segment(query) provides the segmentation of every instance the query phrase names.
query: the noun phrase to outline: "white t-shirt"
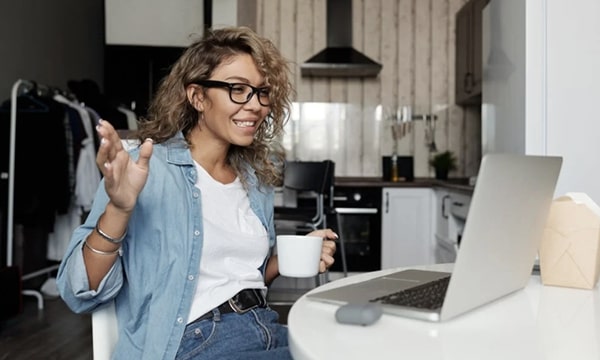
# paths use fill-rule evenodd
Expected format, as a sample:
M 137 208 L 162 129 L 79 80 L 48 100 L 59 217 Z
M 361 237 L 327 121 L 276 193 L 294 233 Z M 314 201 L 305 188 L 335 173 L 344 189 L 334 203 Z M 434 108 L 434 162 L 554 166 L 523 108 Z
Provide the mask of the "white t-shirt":
M 196 185 L 201 191 L 204 238 L 198 282 L 191 309 L 188 319 L 188 323 L 193 321 L 203 314 L 224 302 L 241 290 L 247 288 L 266 288 L 262 274 L 259 269 L 268 253 L 269 243 L 267 231 L 251 208 L 247 194 L 238 177 L 230 184 L 222 184 L 211 177 L 200 165 L 196 163 L 198 178 Z

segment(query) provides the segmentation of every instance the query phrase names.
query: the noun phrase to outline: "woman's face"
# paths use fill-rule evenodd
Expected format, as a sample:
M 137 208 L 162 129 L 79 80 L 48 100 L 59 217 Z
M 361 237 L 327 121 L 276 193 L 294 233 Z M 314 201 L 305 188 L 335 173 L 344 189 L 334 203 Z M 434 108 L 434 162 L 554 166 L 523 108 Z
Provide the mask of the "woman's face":
M 230 89 L 226 87 L 209 87 L 206 91 L 206 99 L 202 99 L 201 106 L 204 113 L 200 125 L 203 133 L 208 133 L 221 140 L 239 146 L 247 146 L 251 144 L 257 130 L 268 114 L 270 110 L 268 106 L 264 106 L 259 103 L 258 94 L 253 94 L 249 102 L 245 104 L 237 104 L 230 99 Z M 264 79 L 260 74 L 251 56 L 247 54 L 240 54 L 232 57 L 220 64 L 215 70 L 209 80 L 220 81 L 230 83 L 243 83 L 251 85 L 256 88 L 265 87 Z

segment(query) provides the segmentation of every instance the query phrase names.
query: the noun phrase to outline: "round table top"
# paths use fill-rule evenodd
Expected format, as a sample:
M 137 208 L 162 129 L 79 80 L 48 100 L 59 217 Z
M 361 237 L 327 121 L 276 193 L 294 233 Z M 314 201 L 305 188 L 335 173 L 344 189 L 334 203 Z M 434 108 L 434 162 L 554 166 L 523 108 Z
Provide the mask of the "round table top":
M 539 276 L 533 275 L 526 288 L 443 323 L 435 323 L 384 314 L 375 324 L 369 326 L 349 325 L 336 323 L 334 314 L 338 306 L 307 299 L 305 294 L 292 307 L 288 316 L 290 349 L 295 360 L 314 359 L 438 359 L 451 360 L 510 359 L 547 360 L 557 359 L 600 360 L 600 292 L 598 287 L 591 290 L 546 286 L 542 285 Z M 389 273 L 401 269 L 388 269 L 353 276 L 337 280 L 321 286 L 311 292 L 359 281 Z M 451 270 L 451 264 L 439 264 L 421 268 L 444 271 Z

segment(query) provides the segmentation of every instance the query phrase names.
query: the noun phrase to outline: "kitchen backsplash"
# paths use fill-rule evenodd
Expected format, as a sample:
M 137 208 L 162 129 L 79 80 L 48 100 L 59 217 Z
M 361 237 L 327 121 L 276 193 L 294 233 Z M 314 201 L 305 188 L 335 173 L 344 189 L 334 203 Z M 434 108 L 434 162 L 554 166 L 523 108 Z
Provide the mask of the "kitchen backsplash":
M 256 0 L 257 13 L 256 28 L 258 32 L 270 38 L 293 63 L 293 84 L 297 93 L 294 113 L 287 127 L 288 131 L 285 140 L 290 158 L 304 160 L 333 159 L 336 163 L 336 175 L 341 176 L 381 176 L 381 157 L 392 154 L 393 144 L 390 122 L 377 115 L 377 106 L 393 109 L 406 105 L 411 106 L 414 114 L 434 114 L 438 118 L 435 122 L 435 143 L 439 151 L 451 150 L 458 156 L 459 168 L 451 177 L 469 177 L 477 173 L 481 156 L 481 112 L 479 107 L 461 107 L 454 104 L 455 38 L 455 14 L 467 0 L 352 0 L 353 28 L 352 33 L 353 47 L 383 65 L 381 72 L 377 78 L 305 78 L 300 75 L 300 64 L 326 46 L 325 0 Z M 427 162 L 432 153 L 425 140 L 425 121 L 415 121 L 411 132 L 398 142 L 398 155 L 414 155 L 415 177 L 434 176 Z

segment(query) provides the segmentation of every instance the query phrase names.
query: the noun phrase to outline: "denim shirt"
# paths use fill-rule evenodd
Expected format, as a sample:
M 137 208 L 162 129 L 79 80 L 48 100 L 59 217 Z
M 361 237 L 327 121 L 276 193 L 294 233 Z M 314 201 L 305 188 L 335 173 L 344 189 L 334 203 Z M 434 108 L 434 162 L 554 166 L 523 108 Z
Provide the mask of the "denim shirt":
M 168 141 L 161 144 L 155 144 L 149 167 L 149 177 L 138 199 L 128 225 L 127 234 L 122 244 L 122 253 L 100 284 L 97 291 L 89 289 L 82 249 L 84 240 L 93 229 L 109 200 L 102 181 L 96 193 L 92 208 L 85 222 L 74 231 L 67 250 L 58 270 L 57 283 L 61 297 L 75 313 L 90 313 L 114 298 L 119 328 L 118 340 L 113 359 L 174 359 L 184 331 L 198 277 L 203 244 L 202 206 L 200 190 L 195 186 L 197 175 L 191 155 L 181 133 Z M 273 187 L 259 185 L 254 171 L 250 171 L 248 182 L 248 193 L 250 206 L 268 231 L 271 250 L 276 240 L 273 219 Z M 136 159 L 139 155 L 138 149 L 132 149 L 130 155 Z M 264 275 L 265 261 L 261 269 Z

